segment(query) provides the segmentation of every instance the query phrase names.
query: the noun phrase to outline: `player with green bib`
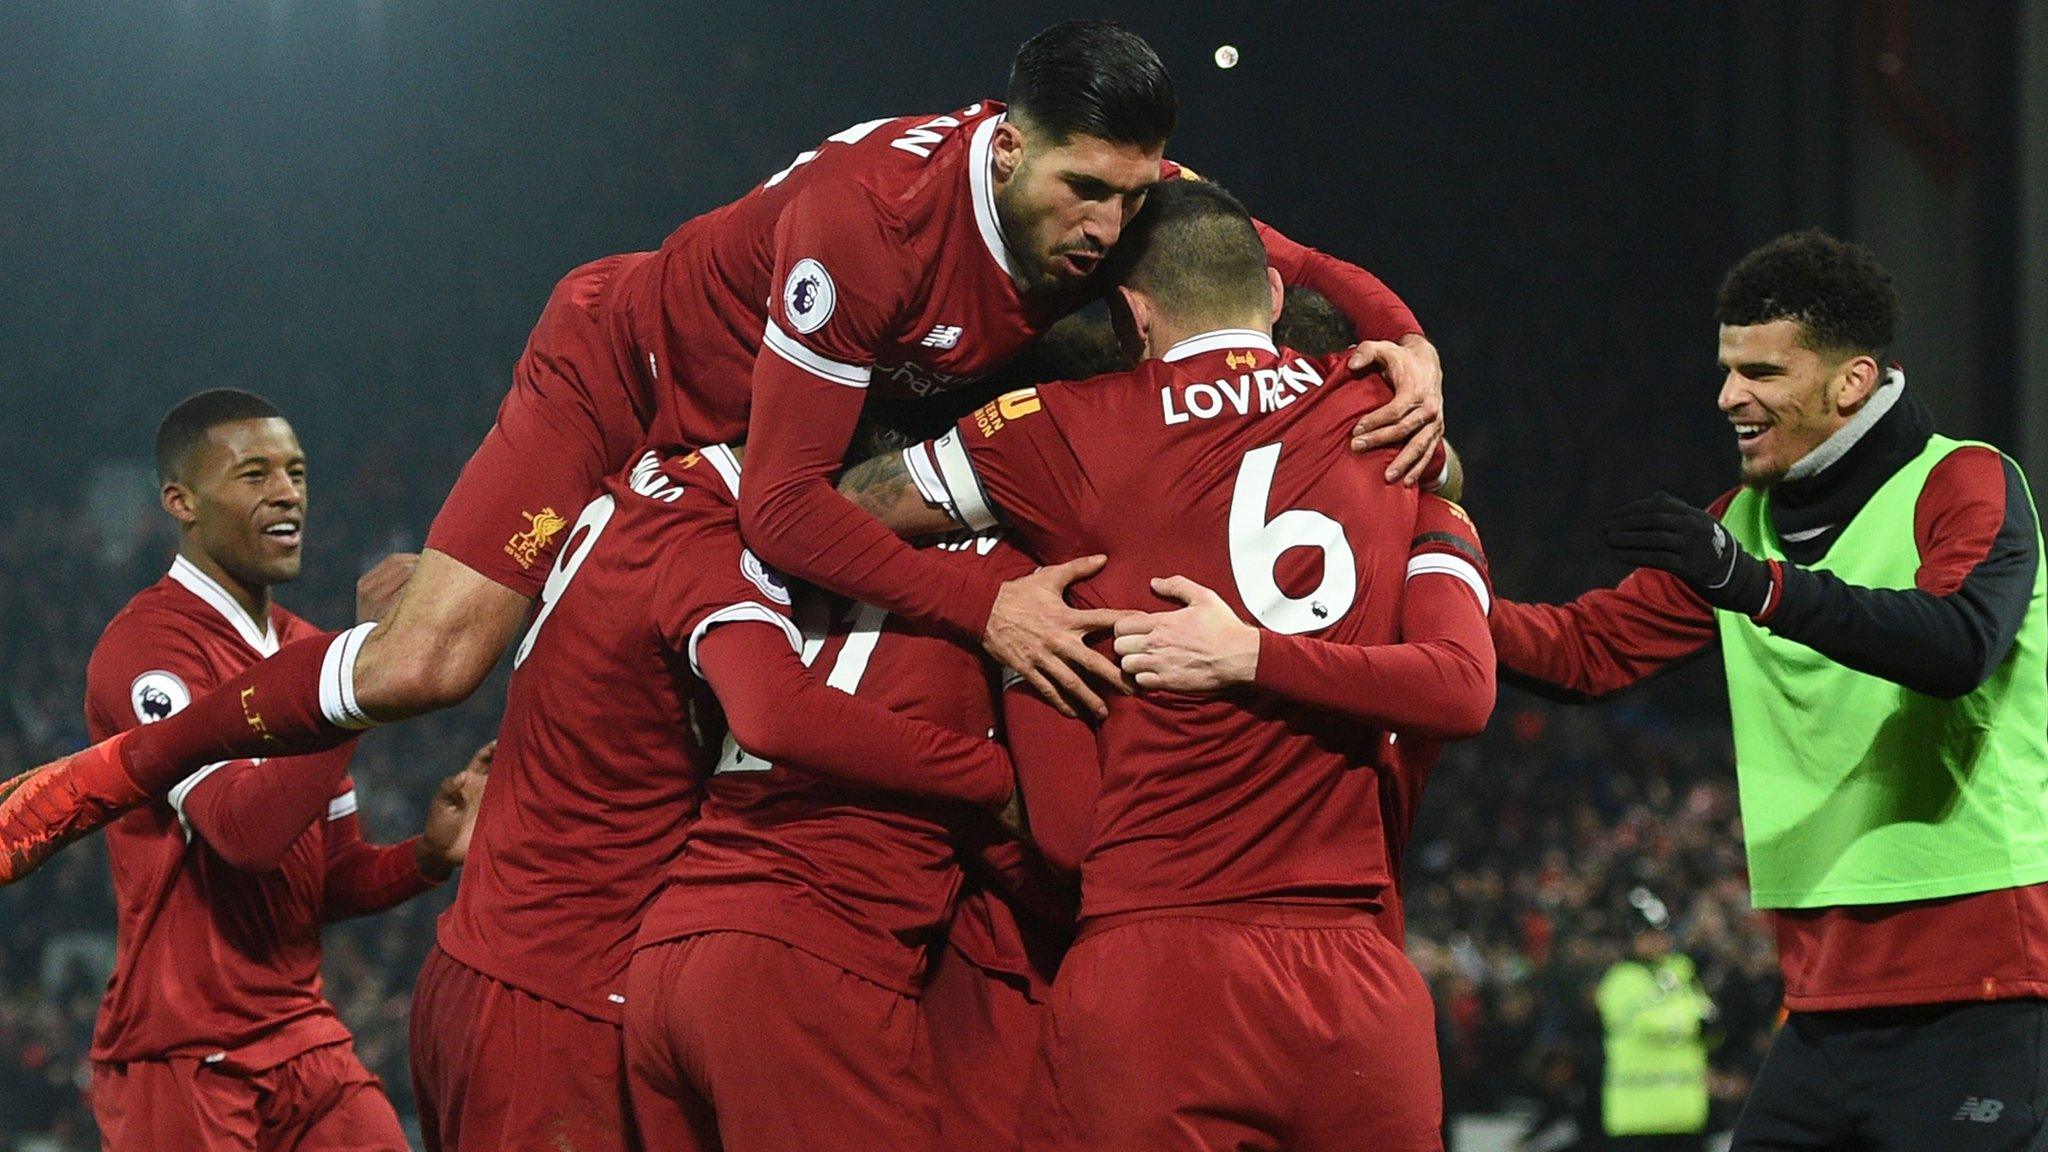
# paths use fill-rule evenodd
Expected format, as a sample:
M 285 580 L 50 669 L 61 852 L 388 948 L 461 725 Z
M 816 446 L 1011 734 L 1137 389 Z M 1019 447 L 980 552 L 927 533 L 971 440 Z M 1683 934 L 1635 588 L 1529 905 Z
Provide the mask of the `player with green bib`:
M 2048 1106 L 2048 616 L 2037 512 L 2019 467 L 1992 447 L 1941 436 L 1899 369 L 1883 367 L 1899 310 L 1889 274 L 1863 249 L 1812 231 L 1785 236 L 1746 256 L 1725 278 L 1716 304 L 1724 382 L 1718 403 L 1736 430 L 1743 484 L 1702 511 L 1664 494 L 1626 506 L 1603 527 L 1608 546 L 1639 568 L 1620 584 L 1560 606 L 1497 603 L 1491 622 L 1502 667 L 1520 682 L 1596 699 L 1718 645 L 1725 663 L 1753 900 L 1775 923 L 1789 1013 L 1737 1123 L 1734 1152 L 1783 1149 L 2014 1150 L 2040 1148 Z

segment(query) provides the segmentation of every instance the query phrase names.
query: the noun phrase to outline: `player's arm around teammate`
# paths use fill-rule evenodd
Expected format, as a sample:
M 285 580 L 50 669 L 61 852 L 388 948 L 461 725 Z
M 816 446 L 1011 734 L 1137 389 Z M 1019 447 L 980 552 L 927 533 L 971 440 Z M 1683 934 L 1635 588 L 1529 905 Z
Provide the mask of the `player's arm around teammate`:
M 1179 610 L 1134 615 L 1117 625 L 1115 647 L 1123 671 L 1143 690 L 1216 694 L 1249 688 L 1399 732 L 1433 740 L 1464 740 L 1482 731 L 1494 705 L 1493 648 L 1486 622 L 1492 599 L 1478 537 L 1464 513 L 1450 502 L 1430 495 L 1421 503 L 1402 601 L 1400 644 L 1359 646 L 1276 632 L 1244 622 L 1216 592 L 1181 576 L 1153 580 L 1154 592 L 1187 605 Z

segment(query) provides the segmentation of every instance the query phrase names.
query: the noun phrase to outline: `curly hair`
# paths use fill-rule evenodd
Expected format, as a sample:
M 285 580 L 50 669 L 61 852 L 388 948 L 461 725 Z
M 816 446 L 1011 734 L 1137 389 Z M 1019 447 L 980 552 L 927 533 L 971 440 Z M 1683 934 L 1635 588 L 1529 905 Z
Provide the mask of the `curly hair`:
M 1867 249 L 1814 229 L 1784 235 L 1750 252 L 1727 273 L 1718 291 L 1715 316 L 1721 326 L 1747 326 L 1792 319 L 1803 327 L 1799 343 L 1811 349 L 1879 355 L 1892 343 L 1901 308 L 1892 277 Z

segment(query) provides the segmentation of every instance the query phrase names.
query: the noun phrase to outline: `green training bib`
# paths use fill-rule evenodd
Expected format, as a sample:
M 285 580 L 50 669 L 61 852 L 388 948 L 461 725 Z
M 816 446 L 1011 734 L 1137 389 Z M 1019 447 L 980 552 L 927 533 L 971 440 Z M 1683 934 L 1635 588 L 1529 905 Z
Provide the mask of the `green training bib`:
M 2048 564 L 2037 562 L 2030 605 L 2011 651 L 1986 682 L 1966 697 L 1947 702 L 1844 667 L 1803 644 L 1775 636 L 1740 613 L 1716 612 L 1733 715 L 1739 790 L 1754 904 L 1761 908 L 1800 908 L 1898 902 L 2014 887 L 2048 880 L 2048 607 L 2043 607 Z M 1814 569 L 1830 572 L 1853 585 L 1882 589 L 1913 589 L 1919 560 L 1913 525 L 1918 498 L 1935 464 L 1966 443 L 1935 435 L 1921 454 L 1894 474 L 1857 514 Z M 1762 558 L 1785 558 L 1769 514 L 1769 492 L 1744 489 L 1731 503 L 1722 520 L 1741 544 Z

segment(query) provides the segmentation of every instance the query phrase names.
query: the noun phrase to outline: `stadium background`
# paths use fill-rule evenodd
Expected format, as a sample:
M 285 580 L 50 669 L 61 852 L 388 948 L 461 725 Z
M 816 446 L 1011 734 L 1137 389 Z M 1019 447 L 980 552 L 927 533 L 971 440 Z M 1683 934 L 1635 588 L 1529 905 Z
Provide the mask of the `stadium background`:
M 170 403 L 205 386 L 246 386 L 280 403 L 310 449 L 315 484 L 306 577 L 281 598 L 319 623 L 347 621 L 354 576 L 385 550 L 416 547 L 453 474 L 486 428 L 539 304 L 561 272 L 594 255 L 651 246 L 684 218 L 737 195 L 833 130 L 879 115 L 945 110 L 999 91 L 1010 50 L 1070 7 L 842 3 L 569 5 L 461 0 L 110 0 L 109 4 L 11 5 L 0 17 L 0 395 L 0 772 L 82 744 L 82 667 L 100 627 L 127 597 L 161 573 L 173 541 L 148 474 L 149 433 Z M 1122 5 L 1114 12 L 1151 39 L 1175 74 L 1184 109 L 1171 154 L 1230 187 L 1285 232 L 1377 271 L 1413 304 L 1443 353 L 1453 435 L 1470 464 L 1469 498 L 1505 595 L 1558 598 L 1619 574 L 1597 546 L 1595 512 L 1660 486 L 1704 502 L 1733 476 L 1727 426 L 1715 412 L 1711 295 L 1721 269 L 1757 241 L 1814 224 L 1868 243 L 1899 277 L 1908 311 L 1897 355 L 1951 433 L 1990 437 L 2048 477 L 2048 0 L 1717 4 Z M 1412 951 L 1437 992 L 1451 1107 L 1480 1116 L 1560 1106 L 1598 1073 L 1590 984 L 1625 944 L 1618 893 L 1644 882 L 1664 897 L 1724 1014 L 1716 1094 L 1732 1110 L 1759 1056 L 1778 993 L 1771 942 L 1747 909 L 1718 671 L 1703 661 L 1599 710 L 1571 711 L 1507 690 L 1487 736 L 1453 752 L 1431 788 L 1411 862 Z M 113 920 L 103 853 L 95 842 L 0 896 L 0 1150 L 96 1147 L 80 1086 Z M 405 1112 L 404 1031 L 408 990 L 448 891 L 329 933 L 328 989 Z M 384 840 L 411 833 L 430 786 L 494 730 L 503 676 L 460 710 L 371 735 L 357 761 L 370 827 Z M 1221 71 L 1211 53 L 1228 42 L 1242 62 Z

